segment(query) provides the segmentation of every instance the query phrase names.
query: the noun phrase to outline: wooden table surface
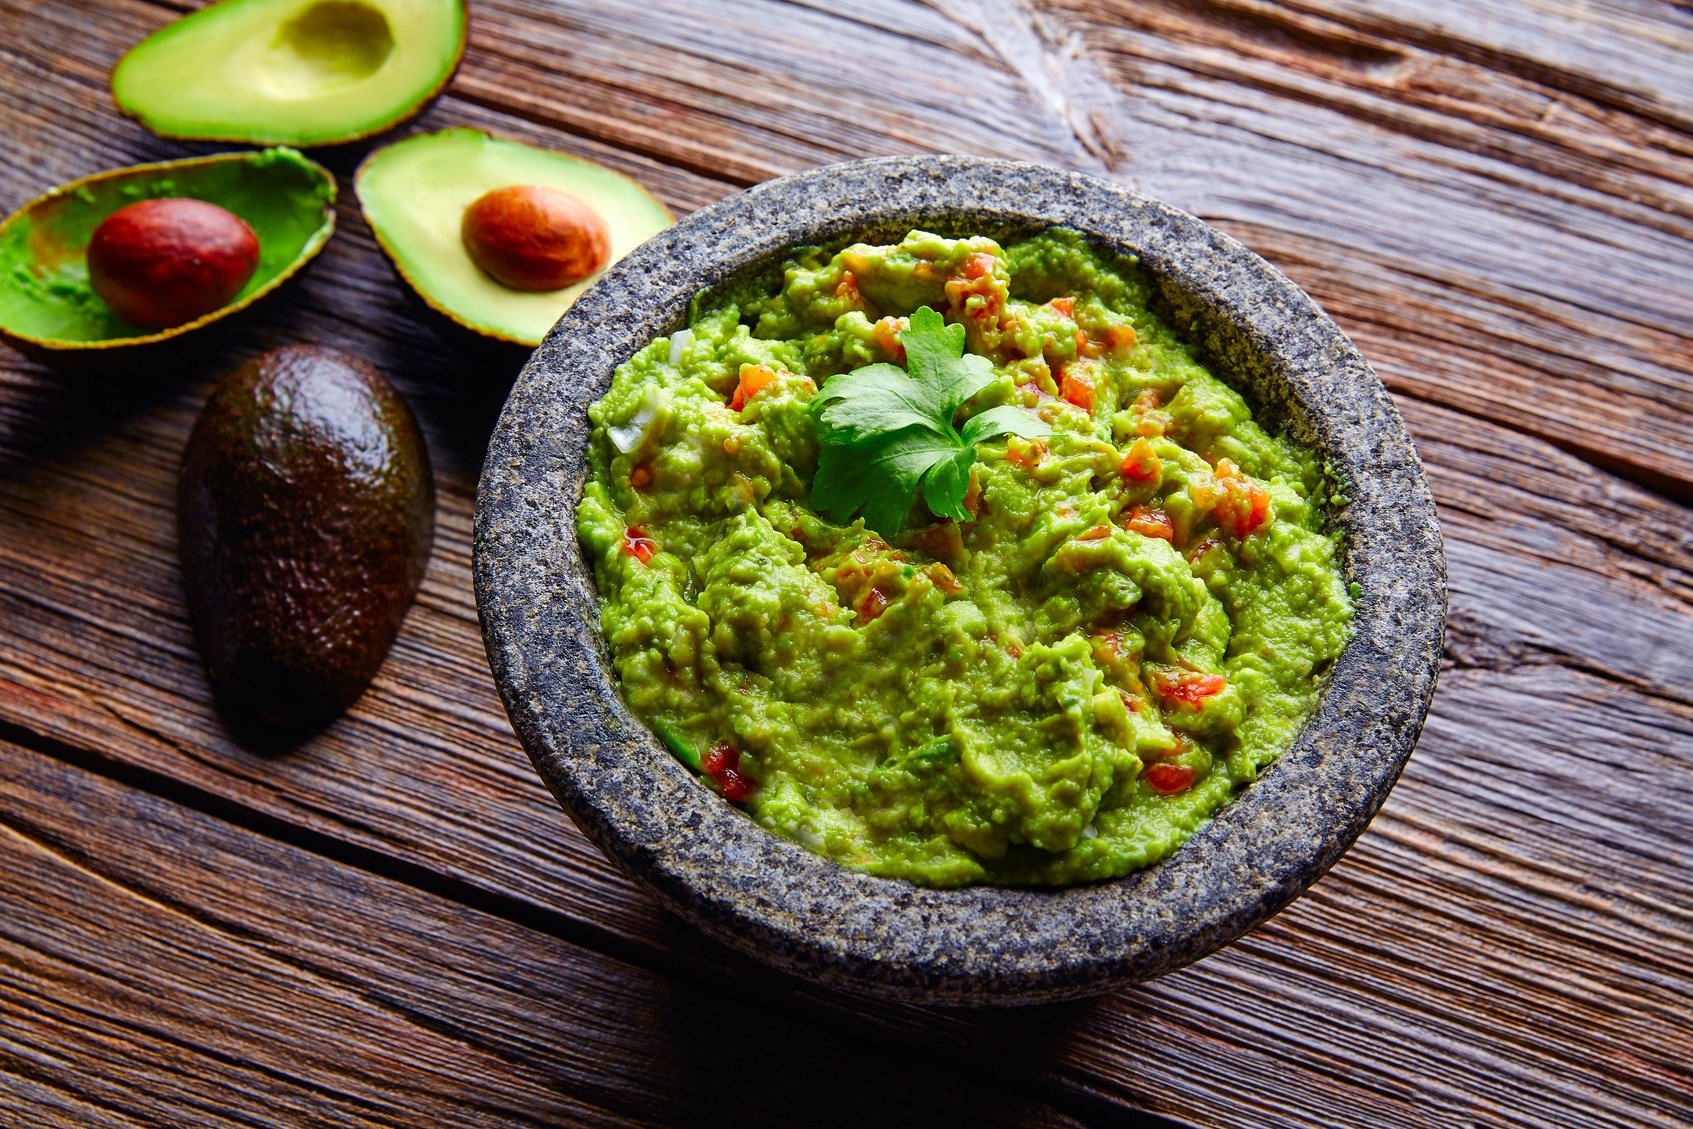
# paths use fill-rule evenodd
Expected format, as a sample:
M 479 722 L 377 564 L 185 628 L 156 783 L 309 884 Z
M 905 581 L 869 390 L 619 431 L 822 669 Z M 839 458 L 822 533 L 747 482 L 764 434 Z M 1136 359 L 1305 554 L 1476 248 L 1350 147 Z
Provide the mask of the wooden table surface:
M 1420 749 L 1372 828 L 1313 891 L 1246 939 L 1178 975 L 1092 1001 L 1004 1013 L 871 1005 L 809 989 L 728 953 L 662 912 L 582 838 L 545 792 L 503 717 L 479 638 L 468 559 L 473 496 L 485 440 L 513 373 L 443 348 L 392 281 L 350 192 L 358 151 L 326 154 L 342 183 L 339 233 L 303 282 L 202 362 L 91 379 L 0 353 L 0 1123 L 134 1125 L 848 1124 L 1124 1124 L 1138 1110 L 1193 1124 L 1687 1126 L 1693 1113 L 1693 140 L 1693 9 L 1683 0 L 1092 0 L 899 3 L 489 0 L 474 5 L 469 52 L 448 93 L 412 129 L 471 124 L 602 161 L 639 179 L 680 214 L 766 178 L 842 158 L 936 150 L 1026 158 L 1103 174 L 1195 213 L 1245 241 L 1307 288 L 1355 339 L 1393 391 L 1417 441 L 1442 511 L 1452 584 L 1448 656 Z M 211 382 L 242 358 L 295 340 L 335 345 L 379 364 L 416 405 L 437 464 L 439 533 L 421 596 L 371 692 L 329 731 L 282 755 L 243 750 L 215 712 L 184 614 L 173 528 L 174 467 Z M 215 150 L 160 140 L 114 114 L 105 81 L 122 50 L 193 3 L 0 0 L 0 208 L 101 168 Z

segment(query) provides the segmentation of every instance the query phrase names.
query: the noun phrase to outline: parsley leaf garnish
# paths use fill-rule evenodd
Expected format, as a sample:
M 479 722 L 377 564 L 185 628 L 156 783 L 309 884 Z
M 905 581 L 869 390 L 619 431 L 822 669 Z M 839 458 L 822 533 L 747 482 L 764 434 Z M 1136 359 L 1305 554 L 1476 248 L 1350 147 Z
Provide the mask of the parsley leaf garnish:
M 960 407 L 994 380 L 993 366 L 986 357 L 964 353 L 965 333 L 962 325 L 947 325 L 941 314 L 924 305 L 911 314 L 908 328 L 900 337 L 906 353 L 906 368 L 886 363 L 873 364 L 831 378 L 811 404 L 821 440 L 818 469 L 812 487 L 814 506 L 844 524 L 862 509 L 865 524 L 887 536 L 897 534 L 920 488 L 927 507 L 937 515 L 963 522 L 968 516 L 963 506 L 977 443 L 1008 434 L 1037 439 L 1051 434 L 1051 428 L 1015 405 L 1002 405 L 974 415 L 959 431 L 952 420 Z

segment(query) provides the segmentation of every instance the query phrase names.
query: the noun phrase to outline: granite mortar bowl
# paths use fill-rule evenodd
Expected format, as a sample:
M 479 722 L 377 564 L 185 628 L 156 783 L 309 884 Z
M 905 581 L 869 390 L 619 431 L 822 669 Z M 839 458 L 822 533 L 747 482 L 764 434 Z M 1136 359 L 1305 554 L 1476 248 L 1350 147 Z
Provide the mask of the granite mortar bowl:
M 696 212 L 616 264 L 558 323 L 521 373 L 492 438 L 481 481 L 475 521 L 474 567 L 478 605 L 493 672 L 518 735 L 561 805 L 615 863 L 682 917 L 735 949 L 829 988 L 900 1001 L 970 1005 L 1036 1003 L 1092 994 L 1168 973 L 1229 943 L 1283 907 L 1328 869 L 1374 816 L 1411 753 L 1433 694 L 1445 627 L 1445 565 L 1434 505 L 1413 446 L 1382 385 L 1350 341 L 1305 293 L 1254 253 L 1194 217 L 1094 178 L 1034 165 L 955 157 L 876 159 L 820 168 L 764 184 Z M 1285 755 L 1170 858 L 1124 878 L 1062 889 L 982 887 L 938 891 L 851 871 L 761 827 L 700 784 L 622 704 L 600 632 L 596 588 L 575 539 L 575 511 L 586 471 L 587 406 L 606 390 L 615 367 L 653 339 L 681 328 L 694 295 L 747 271 L 773 270 L 794 246 L 895 241 L 914 226 L 953 235 L 1023 236 L 1054 225 L 1077 228 L 1114 253 L 1137 255 L 1156 279 L 1162 304 L 1217 373 L 1244 393 L 1262 424 L 1319 448 L 1350 484 L 1350 503 L 1338 515 L 1346 576 L 1355 586 L 1355 636 L 1335 665 L 1318 707 Z

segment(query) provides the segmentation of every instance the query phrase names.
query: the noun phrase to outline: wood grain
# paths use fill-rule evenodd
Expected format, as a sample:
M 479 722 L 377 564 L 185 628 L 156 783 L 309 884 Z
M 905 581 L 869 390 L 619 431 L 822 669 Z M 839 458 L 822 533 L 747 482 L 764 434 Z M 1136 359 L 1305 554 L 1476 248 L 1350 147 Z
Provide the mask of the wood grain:
M 75 1061 L 80 1091 L 103 1113 L 166 1124 L 591 1125 L 708 1123 L 731 1108 L 739 1124 L 788 1126 L 799 1107 L 827 1125 L 934 1124 L 944 1119 L 1007 1116 L 1034 1126 L 1074 1125 L 1042 1104 L 873 1045 L 760 1013 L 728 994 L 685 987 L 577 946 L 262 837 L 15 746 L 0 746 L 0 888 L 14 908 L 0 923 L 0 1063 L 17 1075 L 56 1077 L 53 1059 Z M 884 1084 L 895 1071 L 908 1085 Z
M 393 282 L 347 189 L 358 151 L 326 157 L 343 179 L 340 233 L 299 287 L 196 363 L 122 378 L 78 378 L 0 356 L 0 736 L 0 806 L 0 877 L 17 912 L 0 913 L 0 1092 L 42 1123 L 248 1123 L 288 1119 L 389 1123 L 681 1121 L 716 1090 L 694 1065 L 676 1082 L 676 1050 L 711 1040 L 716 1017 L 794 1080 L 826 1060 L 849 1112 L 882 1118 L 888 1064 L 904 1062 L 965 1115 L 1113 1124 L 1133 1108 L 1206 1124 L 1686 1125 L 1692 1106 L 1693 894 L 1693 510 L 1693 135 L 1693 17 L 1673 4 L 1431 5 L 1215 0 L 816 4 L 557 4 L 506 0 L 476 4 L 466 67 L 418 128 L 469 123 L 601 160 L 640 179 L 680 213 L 767 176 L 842 157 L 938 149 L 1026 157 L 1108 174 L 1216 221 L 1288 271 L 1340 320 L 1398 394 L 1441 506 L 1453 583 L 1448 663 L 1422 745 L 1380 818 L 1327 879 L 1254 936 L 1180 975 L 1095 1002 L 1002 1015 L 871 1007 L 801 988 L 708 944 L 660 912 L 565 822 L 519 751 L 490 685 L 469 590 L 470 507 L 483 444 L 512 373 L 443 349 Z M 175 461 L 210 382 L 242 358 L 293 339 L 336 345 L 389 371 L 418 409 L 438 467 L 438 542 L 421 598 L 372 691 L 335 727 L 282 755 L 239 747 L 214 712 L 182 610 L 172 528 Z M 183 152 L 110 113 L 104 74 L 124 47 L 190 4 L 0 2 L 0 117 L 20 153 L 0 174 L 5 201 L 99 168 Z

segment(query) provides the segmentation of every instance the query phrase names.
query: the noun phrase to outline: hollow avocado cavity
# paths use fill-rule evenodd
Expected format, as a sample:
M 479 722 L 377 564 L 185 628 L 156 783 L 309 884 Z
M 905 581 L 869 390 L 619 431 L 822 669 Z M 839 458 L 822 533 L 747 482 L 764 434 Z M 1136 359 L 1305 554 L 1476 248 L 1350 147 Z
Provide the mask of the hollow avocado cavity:
M 380 10 L 358 0 L 321 0 L 280 24 L 260 76 L 260 83 L 278 98 L 312 97 L 321 92 L 345 87 L 369 78 L 387 62 L 396 44 L 388 19 Z
M 456 68 L 465 44 L 466 18 L 464 0 L 222 0 L 173 22 L 133 47 L 112 74 L 112 96 L 122 111 L 164 136 L 299 145 L 335 144 L 379 132 L 410 116 L 442 88 Z

